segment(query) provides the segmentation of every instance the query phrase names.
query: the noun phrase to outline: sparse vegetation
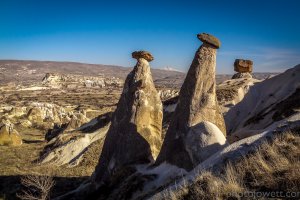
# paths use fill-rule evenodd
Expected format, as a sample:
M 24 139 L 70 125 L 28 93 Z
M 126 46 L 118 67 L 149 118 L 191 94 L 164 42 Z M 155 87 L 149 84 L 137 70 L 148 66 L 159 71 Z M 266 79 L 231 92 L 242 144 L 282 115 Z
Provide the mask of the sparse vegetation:
M 193 184 L 180 189 L 176 191 L 171 191 L 170 199 L 187 199 L 191 200 L 195 199 L 240 199 L 242 194 L 247 195 L 255 195 L 251 192 L 282 192 L 281 195 L 294 192 L 293 195 L 300 195 L 300 137 L 299 133 L 292 133 L 288 132 L 276 136 L 274 140 L 270 141 L 266 141 L 258 148 L 256 152 L 246 156 L 236 163 L 234 164 L 228 163 L 220 173 L 215 173 L 208 171 L 202 172 Z
M 24 188 L 21 193 L 17 194 L 17 198 L 18 197 L 23 200 L 45 200 L 50 199 L 50 192 L 53 186 L 54 186 L 54 182 L 53 177 L 49 176 L 27 175 L 22 178 L 21 179 L 21 183 Z

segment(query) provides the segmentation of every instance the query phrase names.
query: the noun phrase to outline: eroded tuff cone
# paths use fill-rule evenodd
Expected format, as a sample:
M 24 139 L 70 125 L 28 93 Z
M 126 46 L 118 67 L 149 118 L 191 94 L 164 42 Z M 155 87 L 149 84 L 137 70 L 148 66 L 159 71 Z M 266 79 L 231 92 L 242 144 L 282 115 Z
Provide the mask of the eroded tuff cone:
M 98 186 L 105 181 L 106 181 L 116 173 L 121 173 L 122 169 L 129 165 L 153 162 L 159 152 L 161 145 L 162 113 L 162 103 L 153 82 L 149 64 L 144 53 L 133 53 L 134 57 L 139 57 L 138 61 L 132 72 L 127 76 L 121 97 L 118 103 L 117 108 L 113 115 L 111 126 L 107 134 L 99 162 L 93 177 L 95 185 Z
M 154 58 L 151 54 L 150 52 L 144 51 L 136 51 L 132 53 L 132 57 L 138 60 L 140 58 L 142 58 L 148 61 L 149 62 L 151 62 Z
M 198 39 L 202 41 L 204 43 L 209 44 L 218 49 L 218 47 L 219 49 L 221 44 L 219 40 L 219 39 L 209 34 L 205 33 L 202 33 L 197 35 Z
M 197 51 L 180 91 L 178 103 L 171 122 L 166 134 L 164 142 L 160 153 L 156 162 L 157 165 L 165 161 L 191 171 L 193 164 L 191 158 L 189 155 L 185 146 L 186 142 L 186 137 L 191 127 L 196 125 L 201 122 L 206 121 L 213 123 L 225 134 L 226 130 L 224 120 L 219 110 L 216 94 L 215 67 L 216 69 L 216 49 L 206 43 L 204 43 Z
M 247 73 L 247 72 L 251 73 L 253 69 L 253 62 L 250 60 L 236 59 L 234 63 L 234 70 L 239 73 Z
M 0 123 L 0 147 L 1 145 L 8 146 L 18 146 L 22 144 L 22 140 L 18 132 L 13 128 L 13 123 L 12 125 L 9 121 L 5 121 Z

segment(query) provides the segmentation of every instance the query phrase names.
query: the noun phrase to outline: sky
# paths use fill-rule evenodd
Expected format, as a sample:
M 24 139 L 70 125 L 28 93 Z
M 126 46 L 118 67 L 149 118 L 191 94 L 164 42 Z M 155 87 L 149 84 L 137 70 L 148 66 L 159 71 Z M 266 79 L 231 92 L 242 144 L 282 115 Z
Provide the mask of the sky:
M 209 33 L 219 38 L 222 44 L 217 54 L 217 73 L 233 73 L 233 63 L 236 58 L 250 59 L 254 61 L 254 72 L 281 72 L 300 63 L 300 1 L 296 0 L 174 0 L 139 0 L 107 1 L 85 0 L 0 0 L 0 59 L 67 61 L 124 66 L 129 67 L 135 65 L 135 60 L 131 58 L 131 52 L 138 50 L 146 50 L 151 52 L 156 59 L 150 63 L 153 68 L 161 68 L 170 67 L 183 71 L 187 71 L 191 63 L 196 50 L 201 44 L 196 35 L 203 32 Z

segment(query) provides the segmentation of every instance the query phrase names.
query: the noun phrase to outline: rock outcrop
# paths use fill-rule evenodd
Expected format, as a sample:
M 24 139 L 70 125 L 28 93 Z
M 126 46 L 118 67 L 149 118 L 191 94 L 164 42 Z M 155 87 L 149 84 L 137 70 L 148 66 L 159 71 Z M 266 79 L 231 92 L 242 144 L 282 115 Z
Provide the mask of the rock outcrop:
M 20 135 L 19 134 L 14 128 L 13 124 L 6 120 L 6 121 L 3 120 L 0 125 L 0 147 L 1 145 L 10 146 L 18 146 L 22 144 L 22 140 Z
M 299 87 L 300 73 L 300 65 L 298 65 L 278 75 L 260 82 L 251 87 L 241 102 L 240 102 L 226 113 L 225 118 L 227 127 L 228 139 L 232 142 L 260 133 L 267 130 L 272 130 L 279 124 L 289 120 L 294 116 L 300 120 L 300 91 Z
M 159 164 L 166 161 L 179 167 L 189 170 L 191 170 L 194 165 L 186 149 L 186 138 L 190 128 L 201 122 L 206 121 L 213 123 L 225 134 L 226 130 L 224 120 L 219 110 L 216 94 L 215 67 L 216 68 L 216 50 L 220 43 L 216 37 L 205 34 L 199 34 L 198 37 L 203 43 L 196 53 L 194 59 L 188 72 L 186 78 L 180 91 L 178 103 L 169 127 L 160 153 L 155 164 Z M 209 43 L 207 39 L 202 38 L 210 38 Z
M 70 89 L 86 87 L 87 88 L 102 88 L 119 87 L 123 85 L 123 81 L 119 78 L 113 77 L 95 77 L 91 76 L 75 75 L 70 75 L 54 73 L 46 73 L 46 74 L 42 81 L 42 85 L 45 86 L 52 88 L 68 88 Z
M 152 60 L 153 58 L 149 52 L 141 51 L 139 52 L 135 52 L 131 55 L 137 59 L 137 63 L 132 72 L 127 76 L 121 97 L 118 103 L 116 111 L 114 112 L 111 125 L 106 137 L 101 155 L 93 177 L 93 181 L 97 186 L 109 179 L 115 174 L 121 171 L 129 165 L 135 164 L 150 163 L 154 161 L 158 154 L 161 146 L 162 112 L 162 103 L 153 82 L 148 61 Z
M 93 143 L 97 141 L 101 149 L 105 137 L 108 130 L 110 126 L 111 117 L 111 113 L 106 113 L 101 115 L 76 129 L 71 132 L 66 130 L 67 124 L 61 127 L 57 127 L 57 128 L 50 131 L 46 134 L 46 140 L 49 141 L 41 154 L 40 163 L 46 163 L 56 165 L 58 166 L 63 165 L 68 165 L 68 167 L 73 167 L 79 164 L 82 160 L 86 153 Z
M 244 73 L 237 73 L 232 76 L 232 79 L 238 79 L 242 78 L 251 79 L 252 77 L 253 76 L 249 73 L 248 72 Z
M 219 104 L 221 113 L 224 115 L 234 106 L 244 99 L 244 97 L 252 86 L 261 81 L 253 78 L 238 78 L 236 79 L 230 79 L 225 81 L 217 86 L 217 97 Z
M 162 101 L 165 101 L 174 97 L 178 96 L 179 92 L 179 90 L 175 89 L 161 89 L 163 90 L 159 90 L 159 92 L 158 92 Z
M 56 104 L 40 102 L 27 102 L 24 106 L 20 107 L 16 106 L 17 107 L 8 107 L 3 116 L 8 119 L 15 124 L 20 125 L 27 128 L 31 128 L 29 127 L 45 130 L 52 129 L 56 127 L 64 126 L 64 130 L 69 130 L 67 131 L 75 130 L 85 123 L 87 123 L 90 119 L 86 115 L 86 111 L 82 109 L 78 110 L 74 110 L 68 111 L 63 107 Z
M 214 47 L 214 48 L 218 48 L 216 49 L 220 48 L 221 44 L 219 40 L 220 39 L 218 39 L 215 37 L 211 35 L 206 33 L 201 33 L 203 34 L 199 34 L 197 35 L 198 39 L 202 41 L 203 43 L 208 44 Z
M 224 135 L 217 126 L 210 122 L 205 121 L 198 124 L 191 128 L 187 134 L 185 142 L 185 146 L 191 160 L 193 164 L 193 167 L 196 167 L 197 165 L 205 160 L 215 153 L 224 148 L 227 144 L 226 139 Z
M 250 60 L 236 59 L 234 63 L 234 69 L 237 73 L 233 75 L 232 79 L 247 78 L 252 78 L 252 76 L 251 74 L 253 70 L 253 61 Z

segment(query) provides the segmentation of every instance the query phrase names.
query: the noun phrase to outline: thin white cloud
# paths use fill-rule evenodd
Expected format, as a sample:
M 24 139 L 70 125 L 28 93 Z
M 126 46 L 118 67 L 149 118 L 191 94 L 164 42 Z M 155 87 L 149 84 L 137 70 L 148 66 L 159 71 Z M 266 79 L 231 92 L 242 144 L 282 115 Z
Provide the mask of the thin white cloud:
M 225 51 L 227 50 L 219 52 L 220 60 L 220 71 L 225 73 L 233 70 L 232 67 L 233 63 L 232 63 L 234 59 L 239 58 L 250 59 L 254 61 L 254 71 L 261 72 L 279 72 L 283 71 L 300 63 L 300 51 L 298 50 L 279 48 L 253 47 L 255 48 L 247 48 L 247 50 L 237 51 L 231 51 L 233 50 Z

